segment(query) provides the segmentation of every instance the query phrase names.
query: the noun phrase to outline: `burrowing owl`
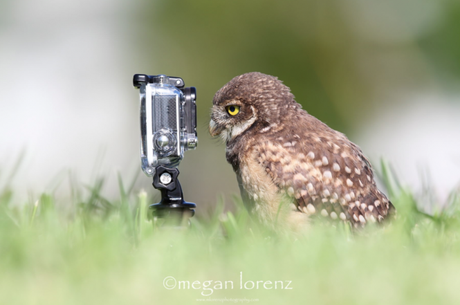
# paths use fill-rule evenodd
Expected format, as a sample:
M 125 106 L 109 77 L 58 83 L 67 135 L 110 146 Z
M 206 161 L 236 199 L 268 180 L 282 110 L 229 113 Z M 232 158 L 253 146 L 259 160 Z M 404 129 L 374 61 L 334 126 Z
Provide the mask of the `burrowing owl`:
M 295 101 L 290 89 L 275 77 L 256 72 L 236 76 L 214 95 L 210 126 L 210 132 L 212 136 L 220 135 L 226 143 L 226 158 L 235 171 L 243 200 L 248 204 L 249 208 L 267 221 L 275 221 L 281 212 L 280 204 L 286 200 L 296 206 L 292 209 L 287 209 L 287 216 L 291 222 L 302 222 L 313 215 L 350 222 L 355 227 L 363 226 L 368 222 L 380 222 L 394 211 L 394 207 L 384 194 L 377 189 L 370 164 L 358 146 L 348 140 L 345 135 L 332 129 L 302 109 L 300 104 Z

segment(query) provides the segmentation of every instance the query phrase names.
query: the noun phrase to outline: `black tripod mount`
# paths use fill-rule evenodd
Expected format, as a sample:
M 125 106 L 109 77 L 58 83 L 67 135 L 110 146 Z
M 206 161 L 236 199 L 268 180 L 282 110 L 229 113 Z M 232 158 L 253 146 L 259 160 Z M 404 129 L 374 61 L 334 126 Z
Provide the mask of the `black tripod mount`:
M 177 168 L 169 168 L 162 166 L 158 166 L 153 177 L 153 184 L 154 188 L 160 190 L 161 194 L 161 201 L 158 203 L 150 205 L 149 207 L 152 211 L 153 218 L 162 219 L 171 224 L 178 225 L 189 224 L 189 219 L 194 216 L 195 212 L 196 204 L 184 201 L 182 189 L 178 179 L 179 171 Z

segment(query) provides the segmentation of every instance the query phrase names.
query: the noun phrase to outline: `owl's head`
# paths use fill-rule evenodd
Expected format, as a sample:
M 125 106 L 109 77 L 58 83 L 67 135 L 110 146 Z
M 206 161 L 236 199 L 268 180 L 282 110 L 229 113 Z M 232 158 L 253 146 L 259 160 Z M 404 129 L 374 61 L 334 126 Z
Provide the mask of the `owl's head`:
M 225 141 L 229 141 L 242 134 L 256 125 L 262 128 L 270 128 L 280 123 L 287 114 L 294 109 L 302 107 L 294 101 L 294 97 L 287 86 L 275 77 L 257 72 L 251 72 L 236 77 L 218 90 L 213 99 L 213 104 L 209 129 L 211 136 L 220 136 Z

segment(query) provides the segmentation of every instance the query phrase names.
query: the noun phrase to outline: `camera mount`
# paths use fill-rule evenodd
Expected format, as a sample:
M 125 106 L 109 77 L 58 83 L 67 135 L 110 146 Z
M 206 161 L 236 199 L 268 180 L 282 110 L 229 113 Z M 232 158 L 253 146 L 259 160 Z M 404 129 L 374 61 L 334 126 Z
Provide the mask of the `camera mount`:
M 193 217 L 195 213 L 196 204 L 184 201 L 182 189 L 178 179 L 179 171 L 177 168 L 169 168 L 162 166 L 158 166 L 153 177 L 153 183 L 154 188 L 160 190 L 161 194 L 161 200 L 159 203 L 150 205 L 149 207 L 153 212 L 154 217 L 169 219 L 174 224 L 179 224 L 188 223 L 189 218 Z

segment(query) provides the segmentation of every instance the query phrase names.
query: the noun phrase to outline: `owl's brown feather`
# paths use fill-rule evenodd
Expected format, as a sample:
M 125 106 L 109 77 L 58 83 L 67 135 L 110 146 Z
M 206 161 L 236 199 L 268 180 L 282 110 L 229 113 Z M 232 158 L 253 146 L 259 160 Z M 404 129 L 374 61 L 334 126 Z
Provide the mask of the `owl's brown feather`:
M 216 93 L 212 115 L 213 131 L 218 127 L 226 131 L 227 159 L 236 173 L 243 197 L 264 219 L 274 219 L 279 210 L 280 202 L 285 198 L 291 198 L 297 209 L 297 213 L 303 213 L 307 215 L 320 215 L 334 219 L 348 221 L 356 226 L 361 226 L 368 222 L 382 221 L 394 208 L 390 201 L 376 187 L 371 166 L 359 148 L 342 134 L 332 129 L 303 110 L 287 87 L 274 77 L 258 73 L 248 73 L 235 78 Z M 241 116 L 229 117 L 224 110 L 226 105 L 241 105 Z

